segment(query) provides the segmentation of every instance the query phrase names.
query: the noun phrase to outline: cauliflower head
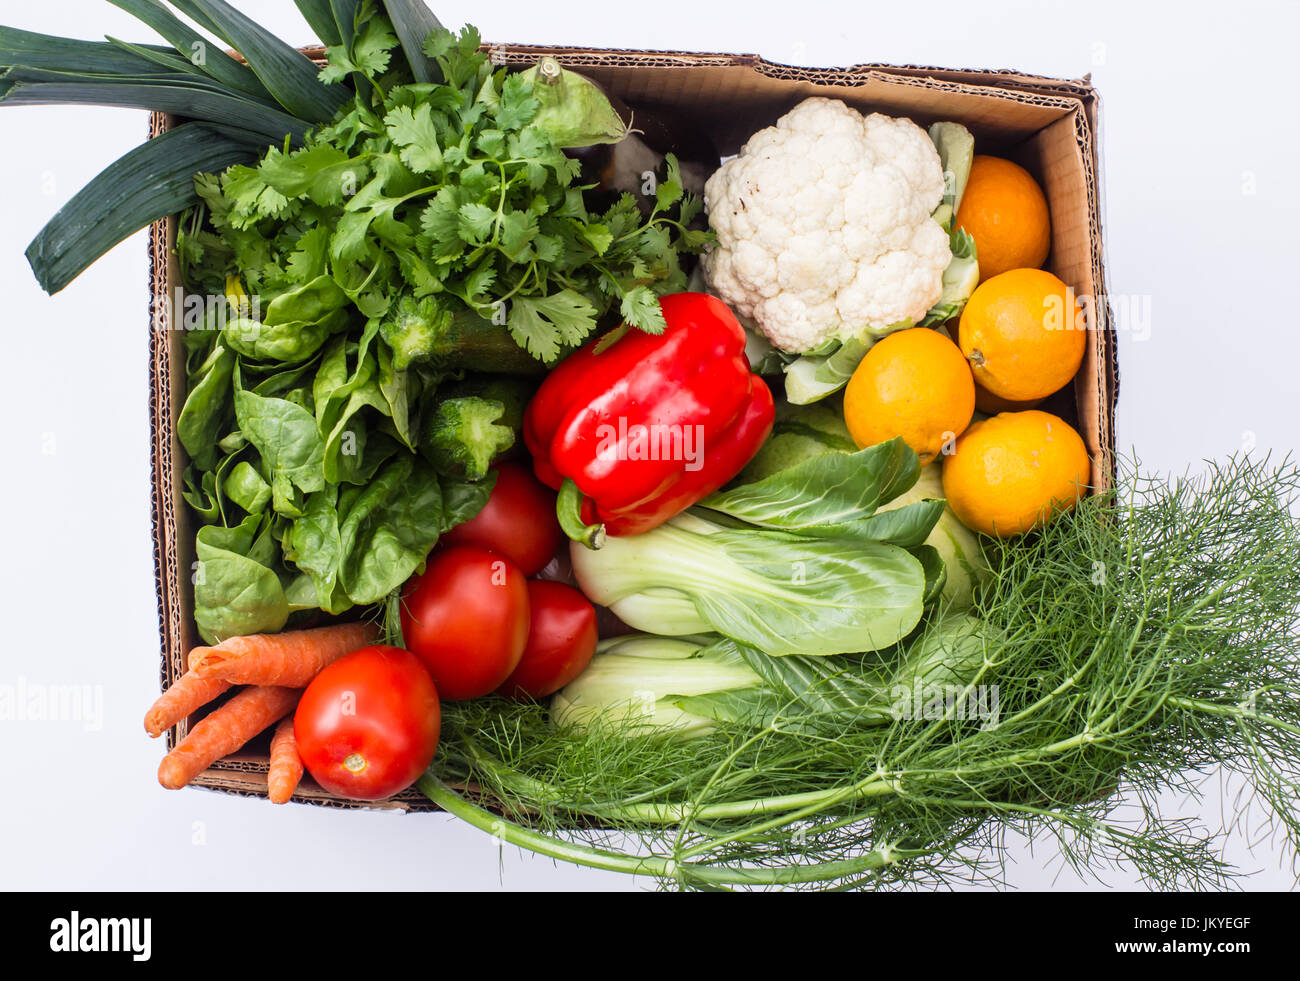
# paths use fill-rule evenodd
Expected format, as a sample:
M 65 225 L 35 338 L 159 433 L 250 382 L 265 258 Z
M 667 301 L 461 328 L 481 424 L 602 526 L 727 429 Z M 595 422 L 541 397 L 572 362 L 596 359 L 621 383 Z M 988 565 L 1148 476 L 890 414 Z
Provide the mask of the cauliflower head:
M 703 258 L 703 271 L 714 293 L 756 324 L 776 347 L 791 353 L 809 352 L 831 339 L 879 333 L 897 325 L 918 322 L 941 295 L 943 274 L 951 258 L 948 235 L 930 216 L 943 197 L 945 183 L 939 154 L 925 131 L 910 120 L 876 113 L 865 116 L 836 99 L 809 97 L 771 126 L 753 135 L 735 158 L 724 164 L 707 182 L 704 198 L 718 242 Z

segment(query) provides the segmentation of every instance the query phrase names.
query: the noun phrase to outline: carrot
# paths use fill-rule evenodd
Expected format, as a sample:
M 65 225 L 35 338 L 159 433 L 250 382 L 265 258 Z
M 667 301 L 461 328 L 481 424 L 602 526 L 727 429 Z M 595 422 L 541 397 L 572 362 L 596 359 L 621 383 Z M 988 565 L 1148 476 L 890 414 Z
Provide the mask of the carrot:
M 230 682 L 214 678 L 202 678 L 192 671 L 186 671 L 157 699 L 144 718 L 145 729 L 151 737 L 157 737 L 167 729 L 232 687 Z
M 294 733 L 294 721 L 291 715 L 285 717 L 278 726 L 272 738 L 270 749 L 270 763 L 268 775 L 269 800 L 279 805 L 288 802 L 303 776 L 304 766 L 299 754 Z
M 160 784 L 167 789 L 178 789 L 186 785 L 215 761 L 239 749 L 255 736 L 293 710 L 301 693 L 298 689 L 281 687 L 259 686 L 244 689 L 200 721 L 174 749 L 164 757 L 159 767 L 158 776 Z
M 268 685 L 302 688 L 306 686 L 323 667 L 342 656 L 376 642 L 380 634 L 377 625 L 369 623 L 350 623 L 340 625 L 274 634 L 263 634 L 229 638 L 216 646 L 195 648 L 189 656 L 189 668 L 201 678 L 224 680 L 235 684 Z

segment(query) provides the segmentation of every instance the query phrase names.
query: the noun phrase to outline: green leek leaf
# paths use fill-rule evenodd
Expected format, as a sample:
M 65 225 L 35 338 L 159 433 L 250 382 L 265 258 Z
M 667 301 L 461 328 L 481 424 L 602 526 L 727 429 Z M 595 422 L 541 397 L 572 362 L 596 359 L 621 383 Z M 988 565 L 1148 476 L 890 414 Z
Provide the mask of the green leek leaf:
M 296 6 L 319 40 L 326 46 L 340 45 L 342 39 L 334 15 L 330 0 L 294 0 Z
M 40 232 L 25 252 L 38 282 L 49 294 L 57 293 L 108 250 L 134 232 L 154 221 L 183 210 L 198 200 L 193 179 L 195 172 L 217 172 L 232 164 L 257 158 L 256 144 L 220 128 L 192 122 L 169 131 L 131 151 L 105 169 L 66 204 Z
M 0 26 L 0 68 L 19 65 L 80 73 L 127 74 L 143 74 L 156 71 L 155 65 L 137 54 L 125 51 L 108 42 L 94 42 L 62 38 Z M 140 46 L 156 54 L 171 53 L 170 49 L 162 46 Z
M 225 90 L 217 84 L 191 76 L 168 75 L 148 76 L 82 76 L 17 66 L 0 74 L 0 104 L 24 105 L 79 104 L 143 109 L 170 113 L 199 121 L 225 125 L 248 133 L 250 141 L 255 133 L 265 143 L 281 143 L 287 137 L 300 143 L 311 128 L 307 122 Z
M 356 36 L 357 30 L 357 15 L 361 4 L 360 0 L 330 0 L 333 18 L 340 39 L 340 43 L 350 48 Z
M 158 0 L 108 0 L 114 5 L 127 12 L 165 38 L 183 58 L 198 70 L 225 86 L 260 100 L 272 103 L 273 98 L 251 69 L 235 60 L 174 15 Z
M 144 60 L 158 67 L 163 76 L 186 75 L 201 75 L 200 70 L 189 61 L 172 52 L 157 52 L 145 47 L 121 40 L 110 35 L 107 39 L 108 43 L 124 51 L 136 54 Z M 135 74 L 145 74 L 145 72 L 138 72 Z
M 422 0 L 382 0 L 416 80 L 423 83 L 438 83 L 443 80 L 441 70 L 435 61 L 424 54 L 423 45 L 430 34 L 443 26 Z
M 189 14 L 194 8 L 221 29 L 217 32 L 228 39 L 279 103 L 296 116 L 317 123 L 328 122 L 347 99 L 342 91 L 322 86 L 317 78 L 318 70 L 309 59 L 222 0 L 187 0 L 174 4 Z

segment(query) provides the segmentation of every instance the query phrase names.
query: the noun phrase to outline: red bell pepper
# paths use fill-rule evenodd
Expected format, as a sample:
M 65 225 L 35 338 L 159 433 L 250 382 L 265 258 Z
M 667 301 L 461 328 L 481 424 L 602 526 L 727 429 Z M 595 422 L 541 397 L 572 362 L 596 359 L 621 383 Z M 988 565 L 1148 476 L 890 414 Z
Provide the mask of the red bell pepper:
M 557 511 L 568 534 L 598 548 L 601 526 L 612 536 L 626 536 L 646 532 L 686 509 L 733 478 L 755 454 L 771 431 L 774 415 L 773 398 L 765 382 L 749 369 L 743 329 L 725 303 L 703 293 L 678 293 L 660 299 L 667 326 L 660 336 L 624 327 L 592 341 L 564 360 L 545 380 L 526 409 L 523 431 L 539 480 L 561 491 Z

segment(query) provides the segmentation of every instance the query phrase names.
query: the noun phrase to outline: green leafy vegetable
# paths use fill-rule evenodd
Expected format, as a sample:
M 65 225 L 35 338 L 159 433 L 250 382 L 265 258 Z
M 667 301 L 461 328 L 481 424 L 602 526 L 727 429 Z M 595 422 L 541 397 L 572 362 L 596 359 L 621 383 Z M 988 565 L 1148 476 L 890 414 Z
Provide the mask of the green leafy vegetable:
M 628 128 L 599 87 L 588 78 L 563 68 L 554 57 L 544 57 L 537 65 L 517 77 L 517 83 L 507 79 L 506 89 L 502 94 L 502 113 L 518 112 L 527 121 L 531 120 L 548 133 L 556 145 L 565 148 L 577 148 L 606 143 L 618 143 L 628 134 Z M 666 208 L 675 202 L 665 188 L 673 185 L 660 186 L 661 206 Z M 516 93 L 512 107 L 510 86 Z M 528 110 L 521 109 L 527 101 Z
M 899 438 L 853 453 L 822 453 L 765 478 L 710 495 L 698 504 L 702 508 L 723 513 L 756 526 L 816 537 L 883 541 L 910 547 L 923 543 L 944 510 L 944 501 L 922 501 L 886 515 L 875 515 L 877 508 L 914 485 L 920 472 L 918 457 Z
M 974 154 L 974 139 L 971 133 L 958 122 L 937 122 L 930 126 L 928 134 L 939 153 L 944 176 L 944 196 L 933 217 L 947 231 L 953 231 L 953 223 L 968 181 Z
M 256 155 L 252 145 L 245 137 L 203 124 L 188 122 L 127 153 L 83 188 L 50 220 L 27 249 L 26 256 L 43 289 L 52 294 L 60 291 L 103 253 L 146 224 L 186 208 L 197 200 L 192 177 L 196 171 L 220 168 Z
M 629 194 L 598 215 L 590 213 L 575 182 L 581 165 L 563 152 L 567 138 L 538 114 L 545 110 L 537 76 L 492 69 L 472 27 L 457 35 L 439 28 L 421 46 L 443 82 L 394 85 L 389 61 L 399 42 L 386 17 L 372 12 L 351 41 L 330 47 L 322 77 L 326 82 L 358 81 L 354 103 L 293 151 L 271 150 L 257 166 L 229 168 L 217 184 L 202 182 L 208 221 L 229 259 L 226 271 L 265 296 L 300 287 L 308 277 L 329 277 L 363 318 L 377 320 L 397 370 L 469 357 L 511 341 L 539 363 L 551 364 L 584 341 L 609 313 L 652 333 L 664 329 L 657 297 L 687 285 L 679 254 L 698 250 L 703 240 L 685 227 L 700 207 L 672 178 L 675 161 L 648 217 Z M 575 76 L 564 76 L 566 98 L 612 110 L 603 94 Z
M 230 637 L 263 632 L 275 632 L 283 628 L 290 612 L 283 588 L 274 570 L 257 556 L 259 551 L 264 558 L 269 540 L 261 516 L 251 515 L 233 529 L 210 524 L 199 530 L 196 543 L 197 564 L 194 572 L 195 616 L 200 634 L 207 643 L 214 644 Z
M 626 538 L 611 538 L 601 549 L 572 548 L 572 562 L 583 591 L 594 602 L 611 608 L 622 620 L 637 629 L 666 634 L 717 632 L 773 655 L 806 654 L 823 655 L 880 649 L 896 642 L 916 626 L 922 615 L 926 576 L 921 563 L 905 549 L 882 543 L 801 537 L 748 527 L 733 530 L 687 513 L 646 533 Z
M 429 9 L 423 0 L 383 0 L 385 10 L 401 43 L 406 59 L 417 82 L 424 83 L 436 83 L 443 80 L 438 65 L 423 52 L 423 45 L 426 38 L 442 29 L 442 25 Z

